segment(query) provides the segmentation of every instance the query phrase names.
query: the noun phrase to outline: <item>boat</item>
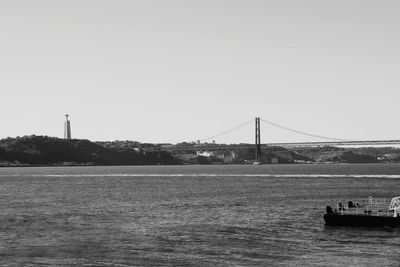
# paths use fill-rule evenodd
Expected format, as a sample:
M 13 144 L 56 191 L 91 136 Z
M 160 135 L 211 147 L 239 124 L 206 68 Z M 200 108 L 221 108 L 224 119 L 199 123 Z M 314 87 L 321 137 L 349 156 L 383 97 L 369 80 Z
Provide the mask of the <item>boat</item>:
M 341 203 L 337 203 L 336 208 L 332 208 L 331 206 L 326 206 L 326 214 L 322 215 L 325 221 L 325 225 L 330 226 L 346 226 L 369 227 L 400 227 L 400 197 L 393 197 L 390 202 L 385 199 L 375 198 L 369 197 L 366 201 L 358 202 L 348 201 L 348 204 Z

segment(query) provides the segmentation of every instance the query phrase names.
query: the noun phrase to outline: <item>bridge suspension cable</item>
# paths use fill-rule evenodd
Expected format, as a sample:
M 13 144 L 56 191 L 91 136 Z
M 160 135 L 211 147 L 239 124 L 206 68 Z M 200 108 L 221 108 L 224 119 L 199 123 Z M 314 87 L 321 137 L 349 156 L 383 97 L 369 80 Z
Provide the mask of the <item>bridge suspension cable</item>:
M 213 135 L 205 138 L 199 139 L 200 142 L 213 139 L 227 134 L 237 130 L 241 128 L 250 124 L 251 123 L 253 123 L 253 119 L 250 120 L 245 122 L 239 125 L 228 130 L 222 132 L 218 134 Z
M 261 118 L 260 120 L 265 123 L 278 128 L 288 131 L 303 135 L 310 137 L 334 141 L 350 141 L 348 140 L 335 138 L 318 135 L 313 134 L 296 130 L 288 127 L 283 126 L 267 120 Z

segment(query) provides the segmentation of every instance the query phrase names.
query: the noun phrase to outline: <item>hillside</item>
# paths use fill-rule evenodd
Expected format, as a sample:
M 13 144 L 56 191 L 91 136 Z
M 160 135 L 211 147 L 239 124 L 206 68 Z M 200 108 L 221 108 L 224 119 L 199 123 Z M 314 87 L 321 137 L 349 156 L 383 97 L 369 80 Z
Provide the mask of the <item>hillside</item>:
M 390 162 L 398 162 L 400 154 L 400 150 L 395 148 L 342 148 L 338 147 L 324 146 L 325 147 L 305 148 L 295 148 L 296 152 L 308 158 L 313 162 L 322 163 L 326 162 L 339 163 L 367 163 Z M 390 157 L 386 153 L 389 150 L 392 154 L 392 158 L 388 158 Z
M 228 145 L 224 150 L 220 150 L 218 144 L 213 145 L 217 148 L 198 152 L 194 144 L 187 143 L 174 145 L 146 144 L 130 141 L 94 142 L 78 139 L 68 140 L 44 136 L 31 136 L 0 139 L 0 166 L 54 166 L 77 165 L 155 165 L 160 164 L 164 165 L 181 164 L 244 164 L 253 162 L 255 153 L 254 147 L 240 149 L 233 145 Z M 261 162 L 266 163 L 357 163 L 400 162 L 400 149 L 396 148 L 344 148 L 334 147 L 294 148 L 290 149 L 270 146 L 262 149 Z M 174 151 L 170 148 L 181 148 Z
M 169 154 L 165 152 L 149 152 L 125 151 L 118 151 L 113 149 L 109 149 L 88 140 L 80 140 L 78 139 L 68 140 L 44 136 L 25 136 L 23 137 L 0 139 L 0 165 L 3 166 L 60 165 L 145 165 L 168 164 L 179 164 L 180 162 Z

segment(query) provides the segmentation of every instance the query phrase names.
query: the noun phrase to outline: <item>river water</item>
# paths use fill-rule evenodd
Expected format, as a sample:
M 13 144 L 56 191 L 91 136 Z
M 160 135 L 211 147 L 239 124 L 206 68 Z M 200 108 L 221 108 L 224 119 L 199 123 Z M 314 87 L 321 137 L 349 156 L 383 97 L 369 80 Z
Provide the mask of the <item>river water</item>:
M 324 226 L 323 215 L 326 205 L 369 196 L 387 198 L 400 195 L 400 164 L 367 164 L 331 165 L 194 166 L 102 167 L 0 168 L 0 266 L 242 266 L 398 266 L 400 261 L 399 247 L 400 229 L 337 228 Z

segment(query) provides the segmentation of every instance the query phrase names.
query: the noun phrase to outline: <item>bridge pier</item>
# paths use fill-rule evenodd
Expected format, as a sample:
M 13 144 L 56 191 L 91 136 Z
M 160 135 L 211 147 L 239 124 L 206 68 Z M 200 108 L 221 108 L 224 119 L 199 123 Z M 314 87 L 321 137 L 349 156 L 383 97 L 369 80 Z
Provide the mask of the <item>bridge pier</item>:
M 260 119 L 261 118 L 257 117 L 255 119 L 255 161 L 257 162 L 261 162 L 261 149 L 260 132 Z

